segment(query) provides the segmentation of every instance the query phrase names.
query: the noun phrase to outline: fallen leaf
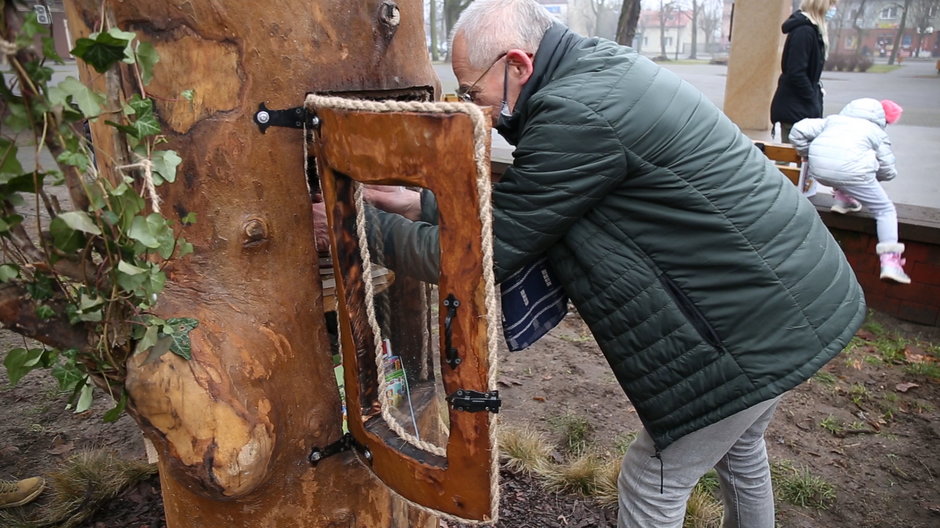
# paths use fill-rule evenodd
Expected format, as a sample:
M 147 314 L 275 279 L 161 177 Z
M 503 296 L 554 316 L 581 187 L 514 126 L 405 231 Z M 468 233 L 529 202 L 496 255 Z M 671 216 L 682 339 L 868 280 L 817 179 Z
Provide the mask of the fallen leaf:
M 904 383 L 900 383 L 895 386 L 895 389 L 899 392 L 905 393 L 909 390 L 913 388 L 919 387 L 919 385 L 915 383 L 909 382 Z
M 500 376 L 497 382 L 498 384 L 506 387 L 515 386 L 520 386 L 524 384 L 522 382 L 514 378 L 507 376 Z
M 536 401 L 543 402 L 545 402 L 546 401 L 544 397 L 536 396 L 535 395 L 532 399 Z
M 910 363 L 918 364 L 927 363 L 934 361 L 934 358 L 926 354 L 923 349 L 914 345 L 906 345 L 904 351 L 905 359 Z
M 548 376 L 544 376 L 541 380 L 543 381 L 547 381 L 552 379 L 554 377 L 551 375 L 546 375 Z
M 48 453 L 54 455 L 60 455 L 68 453 L 72 451 L 74 447 L 73 443 L 69 441 L 65 440 L 61 437 L 56 437 L 53 441 L 53 446 L 47 450 Z
M 866 341 L 874 341 L 878 337 L 873 333 L 865 329 L 859 329 L 854 335 Z

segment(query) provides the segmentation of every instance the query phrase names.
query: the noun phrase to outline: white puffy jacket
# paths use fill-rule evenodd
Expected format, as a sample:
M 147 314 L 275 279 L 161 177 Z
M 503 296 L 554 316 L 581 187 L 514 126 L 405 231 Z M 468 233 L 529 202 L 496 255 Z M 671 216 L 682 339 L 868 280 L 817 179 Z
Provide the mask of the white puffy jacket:
M 880 101 L 870 98 L 861 98 L 849 102 L 839 114 L 820 119 L 804 119 L 794 124 L 788 137 L 801 156 L 809 159 L 809 174 L 824 185 L 835 187 L 890 180 L 896 177 L 895 159 L 889 138 L 884 129 L 886 124 L 884 111 Z

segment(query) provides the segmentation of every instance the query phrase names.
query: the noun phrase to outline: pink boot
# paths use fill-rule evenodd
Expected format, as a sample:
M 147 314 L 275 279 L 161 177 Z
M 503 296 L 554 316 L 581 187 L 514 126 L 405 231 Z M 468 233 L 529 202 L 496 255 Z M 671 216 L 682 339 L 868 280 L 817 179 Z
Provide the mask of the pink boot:
M 834 189 L 833 194 L 833 203 L 830 209 L 833 212 L 843 214 L 860 211 L 862 208 L 862 204 L 852 197 L 844 193 L 838 189 Z
M 905 261 L 902 257 L 905 248 L 904 244 L 896 243 L 878 243 L 875 250 L 880 257 L 881 266 L 880 279 L 894 281 L 903 284 L 911 284 L 911 279 L 905 272 L 903 268 Z

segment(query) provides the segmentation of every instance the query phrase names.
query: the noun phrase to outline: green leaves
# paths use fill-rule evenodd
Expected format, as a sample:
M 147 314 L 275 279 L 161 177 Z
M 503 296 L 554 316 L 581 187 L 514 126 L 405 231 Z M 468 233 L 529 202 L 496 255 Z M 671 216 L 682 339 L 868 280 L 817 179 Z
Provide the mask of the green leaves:
M 125 60 L 126 55 L 125 50 L 134 34 L 113 29 L 103 33 L 93 33 L 87 38 L 77 39 L 75 48 L 71 51 L 72 55 L 80 58 L 93 67 L 100 73 L 104 73 L 118 62 Z M 125 37 L 130 34 L 130 38 Z
M 24 349 L 26 348 L 16 348 L 7 352 L 4 363 L 11 386 L 17 384 L 20 379 L 31 371 L 40 368 L 48 368 L 54 359 L 54 351 L 43 348 Z
M 154 181 L 156 185 L 160 185 L 164 181 L 172 183 L 176 180 L 176 171 L 182 160 L 175 151 L 166 150 L 154 151 L 151 156 L 151 161 L 153 165 Z
M 94 382 L 106 384 L 119 401 L 104 417 L 106 421 L 119 418 L 129 401 L 122 384 L 130 351 L 170 352 L 188 360 L 191 356 L 190 332 L 199 325 L 193 318 L 160 319 L 149 313 L 166 284 L 165 262 L 192 252 L 193 248 L 161 214 L 150 211 L 143 196 L 148 186 L 174 182 L 183 159 L 173 150 L 157 150 L 166 141 L 152 100 L 135 93 L 119 104 L 70 77 L 51 87 L 52 72 L 47 60 L 59 61 L 46 28 L 30 12 L 14 36 L 18 47 L 34 46 L 37 39 L 42 39 L 45 58 L 17 63 L 17 67 L 0 73 L 0 107 L 4 108 L 0 152 L 0 198 L 8 207 L 0 216 L 0 237 L 7 237 L 24 219 L 12 209 L 25 205 L 45 204 L 52 218 L 32 216 L 30 227 L 38 227 L 42 244 L 39 254 L 46 255 L 49 262 L 36 262 L 29 252 L 4 251 L 0 264 L 0 281 L 25 289 L 39 319 L 63 318 L 98 335 L 93 345 L 74 350 L 14 348 L 2 358 L 13 383 L 34 369 L 47 369 L 72 396 L 71 403 L 76 412 L 87 410 L 93 401 Z M 134 78 L 149 84 L 159 58 L 153 44 L 138 41 L 135 34 L 113 28 L 79 39 L 72 53 L 101 73 L 122 65 L 125 89 L 136 85 Z M 96 167 L 80 122 L 87 120 L 115 128 L 132 160 L 114 160 Z M 48 191 L 50 185 L 62 185 L 65 176 L 74 177 L 77 172 L 90 204 L 84 210 L 62 211 Z M 37 144 L 52 141 L 58 148 L 52 169 L 46 157 L 24 169 L 17 158 L 18 146 L 11 138 L 17 133 Z M 76 265 L 55 274 L 47 271 L 63 260 Z M 17 83 L 36 87 L 24 96 L 10 88 Z M 123 164 L 117 173 L 98 174 L 97 170 Z M 180 220 L 184 226 L 196 221 L 191 213 Z M 94 121 L 104 115 L 112 121 Z
M 71 103 L 75 104 L 84 118 L 92 118 L 98 116 L 101 112 L 101 107 L 105 102 L 104 97 L 84 85 L 77 79 L 70 76 L 56 86 L 49 88 L 48 95 L 49 103 L 54 106 L 59 105 L 67 109 L 71 109 Z

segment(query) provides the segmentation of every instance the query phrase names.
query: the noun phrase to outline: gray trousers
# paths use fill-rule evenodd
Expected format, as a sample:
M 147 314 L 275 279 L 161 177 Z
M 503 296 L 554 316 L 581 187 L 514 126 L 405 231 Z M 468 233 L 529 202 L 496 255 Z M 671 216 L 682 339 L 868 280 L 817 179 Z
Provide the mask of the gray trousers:
M 769 465 L 763 436 L 781 397 L 760 403 L 711 425 L 680 438 L 660 453 L 661 463 L 649 434 L 643 429 L 628 450 L 623 461 L 618 482 L 619 494 L 618 528 L 678 528 L 682 526 L 688 498 L 694 485 L 713 466 L 718 472 L 722 500 L 725 510 L 723 528 L 773 528 L 775 523 L 774 504 Z

